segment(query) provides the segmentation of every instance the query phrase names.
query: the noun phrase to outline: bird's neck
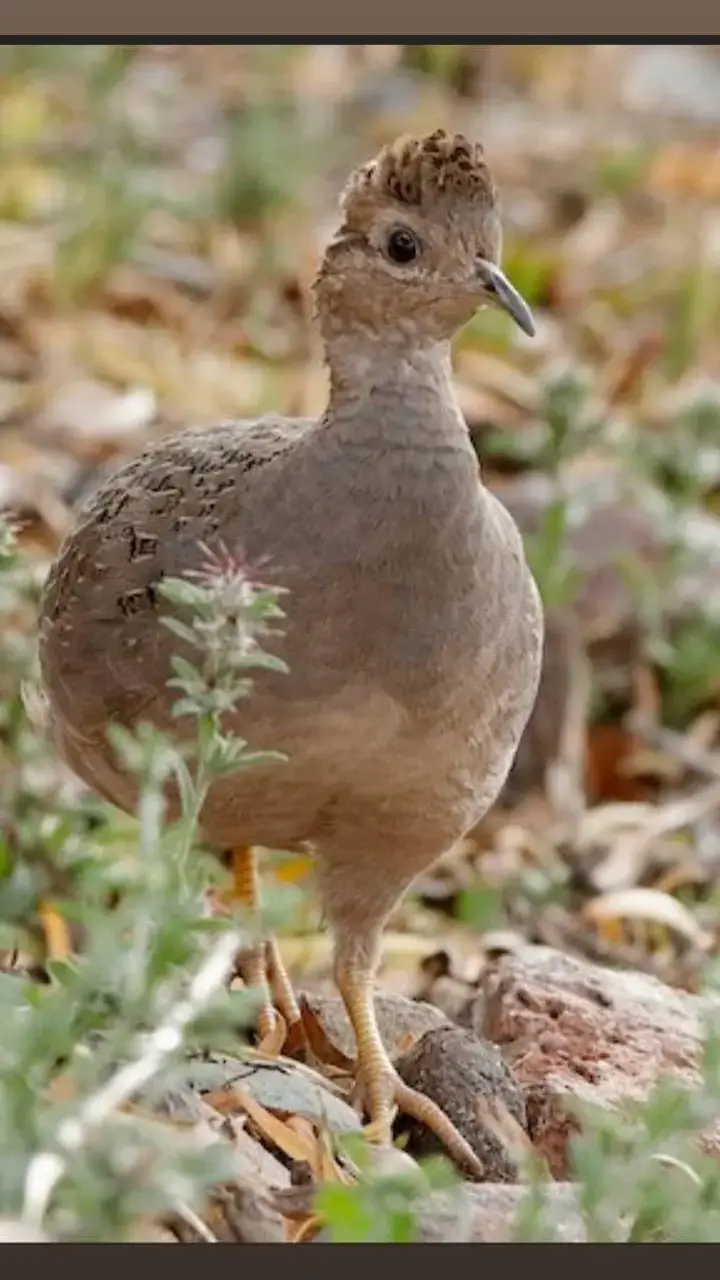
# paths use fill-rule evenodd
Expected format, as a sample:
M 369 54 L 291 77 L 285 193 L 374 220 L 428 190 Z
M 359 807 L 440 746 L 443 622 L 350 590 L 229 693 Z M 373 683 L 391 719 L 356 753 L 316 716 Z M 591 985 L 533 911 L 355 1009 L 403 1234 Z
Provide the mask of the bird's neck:
M 384 336 L 355 331 L 326 337 L 326 356 L 330 374 L 330 396 L 325 421 L 332 424 L 332 432 L 344 445 L 364 449 L 375 449 L 384 454 L 417 450 L 443 452 L 456 451 L 466 459 L 473 458 L 476 469 L 477 463 L 453 384 L 450 344 L 446 342 L 411 343 L 396 331 Z

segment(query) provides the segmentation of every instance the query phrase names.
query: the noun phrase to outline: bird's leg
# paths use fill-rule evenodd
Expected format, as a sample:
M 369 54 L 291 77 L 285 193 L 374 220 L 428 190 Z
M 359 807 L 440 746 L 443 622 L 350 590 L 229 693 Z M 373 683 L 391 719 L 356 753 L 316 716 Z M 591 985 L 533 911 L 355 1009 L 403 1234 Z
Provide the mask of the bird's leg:
M 337 945 L 335 978 L 355 1034 L 357 1049 L 358 1083 L 370 1120 L 366 1133 L 369 1140 L 379 1145 L 389 1145 L 392 1140 L 392 1125 L 397 1110 L 418 1120 L 434 1133 L 457 1164 L 480 1179 L 485 1175 L 482 1163 L 442 1109 L 429 1098 L 404 1084 L 392 1064 L 381 1038 L 374 1009 L 373 978 L 376 965 L 377 943 L 369 951 L 367 935 L 363 947 L 353 952 L 341 940 Z
M 372 969 L 358 961 L 343 961 L 339 956 L 335 969 L 335 979 L 355 1035 L 357 1050 L 357 1080 L 370 1120 L 366 1133 L 369 1138 L 381 1145 L 389 1145 L 392 1140 L 392 1126 L 396 1111 L 394 1100 L 394 1071 L 382 1041 L 375 1013 Z
M 276 1006 L 283 1015 L 288 1029 L 301 1020 L 300 1009 L 297 1002 L 292 984 L 285 968 L 275 936 L 269 935 L 266 941 L 266 951 L 271 985 Z
M 272 976 L 274 992 L 278 1007 L 288 1027 L 299 1020 L 300 1015 L 291 984 L 283 964 L 275 939 L 271 936 L 265 939 L 258 939 L 249 951 L 247 960 L 243 967 L 248 985 L 257 989 L 262 1000 L 257 1022 L 258 1033 L 262 1041 L 274 1030 L 277 1020 L 269 982 L 269 971 Z M 243 905 L 253 919 L 257 921 L 260 905 L 260 892 L 256 852 L 252 846 L 243 846 L 231 850 L 230 857 L 233 881 L 229 896 L 231 902 Z
M 232 872 L 232 885 L 227 895 L 231 903 L 245 908 L 253 921 L 257 925 L 260 903 L 259 880 L 255 849 L 251 846 L 242 846 L 231 850 L 229 859 Z M 258 1034 L 262 1040 L 274 1030 L 276 1023 L 276 1015 L 269 987 L 266 962 L 266 947 L 264 939 L 256 939 L 251 947 L 243 964 L 243 975 L 248 985 L 258 990 L 261 1002 L 257 1020 Z

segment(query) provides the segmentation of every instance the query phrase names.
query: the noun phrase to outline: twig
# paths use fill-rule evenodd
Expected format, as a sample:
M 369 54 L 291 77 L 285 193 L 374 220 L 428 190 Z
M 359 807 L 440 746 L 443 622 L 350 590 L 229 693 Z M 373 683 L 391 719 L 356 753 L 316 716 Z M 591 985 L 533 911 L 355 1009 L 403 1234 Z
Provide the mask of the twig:
M 561 732 L 561 737 L 556 759 L 550 763 L 547 772 L 547 785 L 555 808 L 569 823 L 574 831 L 578 830 L 587 806 L 584 779 L 586 749 L 585 744 L 590 688 L 590 670 L 585 654 L 580 646 L 575 646 L 569 660 L 569 690 Z
M 630 728 L 650 742 L 689 767 L 714 778 L 720 779 L 720 751 L 709 752 L 698 746 L 687 736 L 657 725 L 648 724 L 643 718 L 631 722 Z
M 188 1205 L 183 1202 L 177 1201 L 175 1207 L 177 1213 L 201 1238 L 205 1243 L 218 1243 L 218 1239 L 211 1231 L 199 1215 Z
M 665 1167 L 677 1169 L 687 1176 L 697 1187 L 702 1188 L 703 1184 L 702 1180 L 697 1172 L 686 1162 L 666 1153 L 653 1153 L 650 1157 L 650 1159 Z
M 720 806 L 720 779 L 686 797 L 668 803 L 655 809 L 639 829 L 620 839 L 606 861 L 592 876 L 597 887 L 606 891 L 635 881 L 644 856 L 651 843 L 659 837 L 691 825 L 710 812 Z
M 100 1088 L 83 1103 L 75 1116 L 64 1119 L 58 1127 L 56 1141 L 60 1151 L 44 1150 L 33 1157 L 26 1174 L 22 1223 L 28 1227 L 41 1228 L 53 1192 L 67 1168 L 68 1158 L 83 1147 L 93 1131 L 112 1113 L 128 1101 L 152 1079 L 182 1046 L 185 1033 L 213 996 L 228 979 L 243 940 L 237 931 L 222 936 L 207 956 L 190 984 L 187 995 L 174 1006 L 160 1026 L 148 1035 L 141 1055 L 123 1066 Z

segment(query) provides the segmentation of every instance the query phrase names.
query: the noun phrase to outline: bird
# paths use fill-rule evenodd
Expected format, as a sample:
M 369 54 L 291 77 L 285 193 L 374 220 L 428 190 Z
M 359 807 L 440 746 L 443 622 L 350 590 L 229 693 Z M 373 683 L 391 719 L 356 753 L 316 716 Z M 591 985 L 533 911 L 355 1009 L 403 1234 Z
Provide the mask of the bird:
M 402 136 L 353 169 L 341 193 L 337 227 L 326 245 L 313 284 L 314 306 L 328 377 L 327 405 L 318 419 L 289 419 L 278 414 L 186 428 L 149 444 L 90 495 L 50 569 L 41 603 L 39 626 L 40 683 L 47 734 L 60 756 L 88 787 L 128 814 L 136 809 L 138 784 L 117 759 L 108 739 L 108 726 L 147 723 L 178 734 L 167 683 L 177 639 L 161 622 L 157 583 L 200 570 L 204 548 L 222 545 L 283 589 L 284 626 L 273 649 L 288 671 L 261 671 L 233 721 L 253 749 L 283 752 L 285 760 L 214 781 L 201 816 L 202 838 L 232 869 L 235 900 L 259 911 L 258 850 L 309 851 L 314 861 L 320 905 L 333 936 L 333 975 L 355 1035 L 357 1080 L 371 1142 L 388 1145 L 398 1110 L 424 1121 L 458 1163 L 477 1174 L 478 1158 L 442 1110 L 402 1083 L 379 1034 L 373 995 L 384 924 L 415 879 L 454 847 L 479 821 L 502 789 L 537 694 L 543 647 L 543 609 L 515 521 L 487 488 L 454 389 L 451 340 L 482 306 L 501 308 L 530 337 L 536 331 L 531 311 L 500 265 L 502 238 L 498 191 L 481 143 L 439 128 L 425 136 Z M 295 1024 L 299 1008 L 273 937 L 253 952 L 252 978 L 263 996 L 257 1027 L 262 1036 L 274 1027 L 277 1012 Z

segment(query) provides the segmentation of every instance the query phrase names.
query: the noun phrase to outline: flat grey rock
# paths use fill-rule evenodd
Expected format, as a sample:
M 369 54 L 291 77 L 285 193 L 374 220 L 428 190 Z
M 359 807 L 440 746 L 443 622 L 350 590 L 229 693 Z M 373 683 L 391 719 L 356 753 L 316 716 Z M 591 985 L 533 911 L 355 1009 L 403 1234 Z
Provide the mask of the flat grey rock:
M 255 1100 L 265 1108 L 299 1115 L 322 1124 L 334 1133 L 351 1133 L 361 1129 L 361 1120 L 352 1107 L 310 1075 L 302 1066 L 283 1062 L 263 1062 L 230 1058 L 190 1064 L 188 1083 L 198 1090 L 209 1091 L 238 1084 Z

